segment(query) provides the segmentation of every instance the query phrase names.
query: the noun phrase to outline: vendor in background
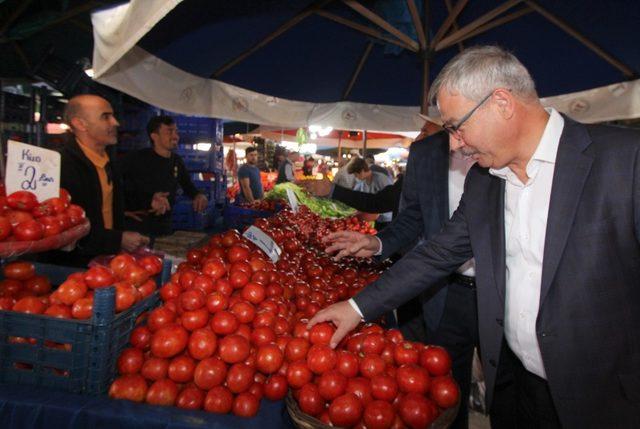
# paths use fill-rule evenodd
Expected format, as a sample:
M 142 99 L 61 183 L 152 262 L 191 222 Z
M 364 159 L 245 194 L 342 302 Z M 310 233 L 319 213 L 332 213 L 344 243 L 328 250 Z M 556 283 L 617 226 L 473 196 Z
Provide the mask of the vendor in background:
M 260 171 L 257 167 L 258 155 L 257 149 L 254 147 L 248 147 L 245 151 L 245 157 L 246 163 L 241 166 L 238 170 L 238 177 L 240 185 L 240 189 L 239 198 L 240 202 L 252 202 L 263 198 L 263 188 L 261 180 Z
M 339 160 L 338 166 L 338 170 L 333 180 L 334 185 L 349 189 L 353 189 L 356 183 L 355 175 L 348 173 L 348 167 L 352 159 L 343 158 Z
M 313 174 L 313 166 L 314 168 L 315 161 L 312 156 L 309 156 L 304 160 L 302 169 L 304 177 L 305 176 L 312 176 Z
M 294 164 L 299 158 L 299 153 L 293 151 L 288 153 L 286 157 L 279 167 L 278 173 L 278 177 L 276 183 L 295 182 L 294 169 Z
M 172 206 L 174 205 L 178 188 L 182 188 L 183 192 L 193 200 L 193 210 L 197 212 L 203 212 L 208 204 L 207 198 L 193 184 L 181 157 L 173 152 L 178 146 L 179 136 L 175 121 L 169 116 L 155 116 L 147 123 L 147 131 L 153 147 L 141 149 L 130 154 L 123 161 L 123 176 L 125 185 L 126 209 L 126 224 L 128 228 L 154 237 L 166 235 L 170 235 L 173 231 L 172 224 Z
M 387 175 L 391 179 L 393 179 L 393 175 L 385 168 L 376 164 L 375 163 L 375 159 L 373 154 L 367 154 L 364 158 L 369 168 L 372 172 L 376 172 L 381 173 Z
M 354 175 L 357 180 L 354 190 L 373 194 L 377 193 L 387 186 L 392 185 L 391 178 L 386 174 L 372 171 L 364 159 L 357 157 L 350 162 L 347 171 L 349 173 Z M 381 214 L 376 221 L 376 229 L 380 230 L 384 228 L 387 224 L 391 222 L 392 216 L 392 212 L 386 212 Z
M 43 257 L 49 262 L 63 265 L 84 266 L 95 256 L 106 254 L 115 254 L 122 250 L 133 251 L 149 243 L 149 238 L 136 232 L 124 229 L 124 207 L 122 182 L 113 149 L 117 142 L 117 129 L 119 124 L 114 115 L 113 109 L 109 102 L 101 97 L 93 95 L 79 95 L 70 99 L 65 108 L 64 115 L 65 123 L 69 125 L 73 138 L 59 149 L 61 156 L 61 174 L 60 185 L 69 191 L 74 203 L 82 207 L 91 223 L 90 233 L 79 241 L 72 252 L 57 251 L 49 252 Z

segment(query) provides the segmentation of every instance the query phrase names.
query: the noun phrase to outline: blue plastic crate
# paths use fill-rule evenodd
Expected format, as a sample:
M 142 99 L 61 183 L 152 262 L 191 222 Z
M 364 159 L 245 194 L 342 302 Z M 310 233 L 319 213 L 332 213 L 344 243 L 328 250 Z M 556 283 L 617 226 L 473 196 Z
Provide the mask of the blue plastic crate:
M 229 204 L 224 207 L 223 215 L 225 227 L 229 229 L 237 229 L 241 231 L 245 228 L 253 224 L 257 218 L 264 218 L 272 216 L 274 213 L 270 211 L 266 211 L 256 210 L 240 207 L 236 205 Z
M 127 310 L 115 315 L 115 287 L 95 289 L 93 317 L 87 320 L 60 319 L 43 315 L 34 315 L 0 310 L 0 382 L 52 387 L 75 393 L 98 395 L 106 393 L 116 374 L 117 358 L 128 342 L 131 330 L 135 327 L 136 321 L 141 314 L 157 306 L 160 300 L 158 291 Z M 70 274 L 80 269 L 42 264 L 35 264 L 37 273 L 45 275 L 56 285 L 62 283 Z M 157 280 L 159 286 L 169 279 L 171 267 L 170 261 L 164 261 L 162 273 Z M 35 339 L 35 344 L 9 342 L 14 337 Z M 65 348 L 56 347 L 52 343 L 69 345 Z
M 197 213 L 193 211 L 192 200 L 187 197 L 178 197 L 172 209 L 172 225 L 175 230 L 203 230 L 213 225 L 215 221 L 217 211 L 215 205 L 215 203 L 210 200 L 207 208 L 204 213 Z
M 190 149 L 179 148 L 174 152 L 182 158 L 186 167 L 188 171 L 201 171 L 208 172 L 211 168 L 211 156 L 210 152 L 201 151 Z

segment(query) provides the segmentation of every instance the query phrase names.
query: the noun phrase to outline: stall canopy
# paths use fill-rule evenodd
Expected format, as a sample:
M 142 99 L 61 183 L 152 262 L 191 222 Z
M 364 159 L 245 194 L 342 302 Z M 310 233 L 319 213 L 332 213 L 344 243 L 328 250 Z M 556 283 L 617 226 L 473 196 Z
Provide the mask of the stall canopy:
M 637 73 L 640 68 L 640 50 L 635 36 L 640 18 L 640 3 L 636 0 L 589 0 L 575 1 L 537 0 L 374 0 L 232 0 L 133 0 L 128 3 L 92 14 L 95 41 L 93 63 L 96 80 L 154 105 L 176 112 L 294 128 L 314 124 L 342 129 L 417 130 L 424 124 L 417 112 L 427 112 L 423 90 L 446 62 L 462 48 L 476 44 L 497 44 L 512 50 L 530 70 L 545 101 L 579 120 L 590 122 L 640 117 L 640 84 Z
M 334 130 L 325 135 L 319 135 L 308 140 L 308 142 L 317 145 L 318 150 L 323 150 L 340 147 L 346 149 L 361 149 L 364 145 L 364 133 L 360 131 Z M 387 133 L 383 132 L 369 131 L 366 136 L 366 147 L 369 149 L 383 149 L 393 147 L 409 147 L 416 133 L 408 133 L 411 135 L 405 135 L 397 133 Z M 284 129 L 266 126 L 261 126 L 244 136 L 249 140 L 254 134 L 275 141 L 289 141 L 296 142 L 297 129 Z

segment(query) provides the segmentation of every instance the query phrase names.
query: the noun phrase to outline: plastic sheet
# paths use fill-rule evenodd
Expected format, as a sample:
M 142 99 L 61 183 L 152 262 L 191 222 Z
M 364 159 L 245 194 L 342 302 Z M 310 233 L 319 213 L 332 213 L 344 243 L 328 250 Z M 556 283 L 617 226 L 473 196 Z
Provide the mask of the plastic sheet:
M 62 248 L 73 243 L 88 234 L 90 230 L 90 224 L 89 220 L 85 218 L 83 222 L 64 231 L 57 235 L 48 237 L 35 241 L 12 241 L 0 242 L 0 257 L 3 258 L 18 256 L 29 253 L 35 253 Z

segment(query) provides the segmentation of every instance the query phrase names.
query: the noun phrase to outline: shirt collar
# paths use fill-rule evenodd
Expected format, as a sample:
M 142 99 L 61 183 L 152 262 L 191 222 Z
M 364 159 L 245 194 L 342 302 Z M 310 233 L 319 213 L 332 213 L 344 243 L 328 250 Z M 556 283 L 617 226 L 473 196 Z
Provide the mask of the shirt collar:
M 527 164 L 527 173 L 531 176 L 533 172 L 531 170 L 533 164 L 537 164 L 537 161 L 545 162 L 555 164 L 556 157 L 559 144 L 564 125 L 564 118 L 553 108 L 544 108 L 550 115 L 542 136 L 540 141 L 532 157 Z M 509 173 L 513 174 L 509 167 L 504 167 L 500 169 L 489 169 L 490 174 L 503 179 L 507 179 Z

